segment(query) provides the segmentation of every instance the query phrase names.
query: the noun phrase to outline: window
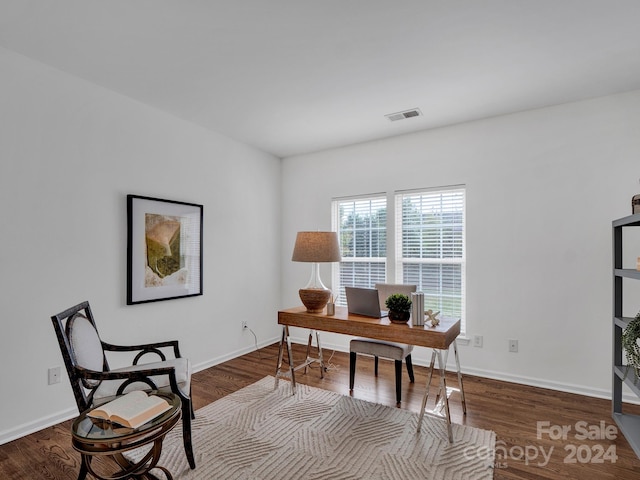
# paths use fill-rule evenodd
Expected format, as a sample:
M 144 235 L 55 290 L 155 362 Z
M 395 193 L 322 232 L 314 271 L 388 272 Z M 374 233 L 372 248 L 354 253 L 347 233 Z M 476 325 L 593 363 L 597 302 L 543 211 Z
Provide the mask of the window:
M 442 316 L 453 316 L 462 318 L 462 332 L 465 330 L 465 187 L 444 188 L 397 192 L 392 196 L 395 207 L 391 212 L 387 212 L 387 197 L 383 194 L 334 200 L 332 204 L 333 214 L 333 228 L 338 232 L 341 248 L 342 262 L 334 264 L 332 283 L 338 297 L 338 305 L 346 305 L 343 286 L 373 287 L 375 283 L 404 283 L 417 285 L 417 290 L 425 294 L 425 308 L 440 311 Z M 393 215 L 388 220 L 388 213 Z
M 396 216 L 396 226 L 395 230 L 396 244 L 402 246 L 396 250 L 396 281 L 400 283 L 417 284 L 417 290 L 423 292 L 425 297 L 425 309 L 440 311 L 443 316 L 461 317 L 462 321 L 462 331 L 465 331 L 465 192 L 462 187 L 447 189 L 401 192 L 395 194 Z
M 386 277 L 387 247 L 387 201 L 385 195 L 379 195 L 368 197 L 333 200 L 333 227 L 338 233 L 342 258 L 338 268 L 333 268 L 332 284 L 338 297 L 337 304 L 346 306 L 346 299 L 344 293 L 344 286 L 371 287 L 376 283 L 384 283 Z

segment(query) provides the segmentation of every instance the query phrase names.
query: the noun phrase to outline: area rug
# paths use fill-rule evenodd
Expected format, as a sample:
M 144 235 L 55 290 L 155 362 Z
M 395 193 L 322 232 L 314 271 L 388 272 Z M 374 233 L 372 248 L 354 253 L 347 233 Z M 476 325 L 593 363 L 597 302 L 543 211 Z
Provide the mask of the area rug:
M 274 390 L 274 377 L 265 378 L 198 410 L 192 428 L 193 440 L 197 469 L 190 470 L 184 452 L 180 424 L 166 437 L 159 465 L 166 467 L 177 480 L 332 480 L 415 480 L 419 479 L 452 480 L 483 480 L 493 478 L 495 432 L 453 424 L 454 443 L 449 443 L 444 420 L 424 417 L 421 434 L 416 434 L 418 413 L 363 401 L 321 389 L 298 384 L 296 396 L 291 395 L 291 384 L 280 380 L 278 389 Z

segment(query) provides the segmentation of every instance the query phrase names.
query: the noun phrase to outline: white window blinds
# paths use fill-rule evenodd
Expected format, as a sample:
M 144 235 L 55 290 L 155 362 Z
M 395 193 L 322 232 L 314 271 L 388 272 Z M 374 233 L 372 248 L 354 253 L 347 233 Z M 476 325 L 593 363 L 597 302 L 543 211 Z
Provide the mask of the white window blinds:
M 462 186 L 457 188 L 404 192 L 400 192 L 395 195 L 396 213 L 395 244 L 402 247 L 396 248 L 396 281 L 403 283 L 416 284 L 418 290 L 425 294 L 425 309 L 440 311 L 442 315 L 462 318 L 462 331 L 465 331 L 465 191 Z
M 384 283 L 386 276 L 387 232 L 386 226 L 387 218 L 387 204 L 386 197 L 382 195 L 345 199 L 338 199 L 333 201 L 333 227 L 338 232 L 340 244 L 342 260 L 333 270 L 332 284 L 334 288 L 334 294 L 338 296 L 337 304 L 345 306 L 346 302 L 344 291 L 344 286 L 368 287 L 372 288 L 375 283 Z
M 465 187 L 456 187 L 397 192 L 394 197 L 395 208 L 391 212 L 394 218 L 389 219 L 394 231 L 387 232 L 387 198 L 384 194 L 332 200 L 332 228 L 339 233 L 342 261 L 332 266 L 332 283 L 334 294 L 338 296 L 337 304 L 345 306 L 344 286 L 352 286 L 372 288 L 376 283 L 386 283 L 388 271 L 390 283 L 414 284 L 425 296 L 425 308 L 441 312 L 441 315 L 462 318 L 461 330 L 465 333 Z

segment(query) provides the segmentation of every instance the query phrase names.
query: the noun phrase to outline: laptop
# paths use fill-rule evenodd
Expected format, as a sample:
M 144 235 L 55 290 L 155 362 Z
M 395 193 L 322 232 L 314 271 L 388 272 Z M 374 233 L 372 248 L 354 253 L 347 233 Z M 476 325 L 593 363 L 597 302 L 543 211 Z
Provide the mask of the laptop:
M 380 309 L 380 305 L 378 291 L 377 289 L 354 287 L 345 287 L 345 292 L 346 296 L 348 313 L 377 318 L 387 317 L 388 312 Z

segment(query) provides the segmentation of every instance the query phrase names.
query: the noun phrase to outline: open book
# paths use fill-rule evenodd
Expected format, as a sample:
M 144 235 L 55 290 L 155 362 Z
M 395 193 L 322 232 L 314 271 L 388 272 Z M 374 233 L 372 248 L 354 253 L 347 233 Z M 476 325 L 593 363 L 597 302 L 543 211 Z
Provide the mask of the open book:
M 163 398 L 156 396 L 149 396 L 145 391 L 132 391 L 105 404 L 90 411 L 87 415 L 93 418 L 102 419 L 132 428 L 136 428 L 155 418 L 171 408 L 168 402 Z

